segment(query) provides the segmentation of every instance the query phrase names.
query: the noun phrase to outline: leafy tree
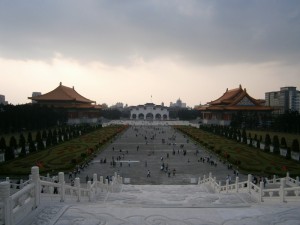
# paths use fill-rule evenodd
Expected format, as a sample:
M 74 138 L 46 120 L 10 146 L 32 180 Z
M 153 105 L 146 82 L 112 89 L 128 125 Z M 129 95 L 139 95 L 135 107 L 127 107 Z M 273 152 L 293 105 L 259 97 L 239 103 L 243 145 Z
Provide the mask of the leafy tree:
M 13 150 L 17 149 L 17 145 L 18 147 L 16 139 L 14 136 L 11 136 L 9 144 L 9 147 L 13 149 Z
M 298 139 L 294 139 L 292 143 L 292 149 L 290 149 L 294 152 L 300 152 Z
M 26 154 L 26 140 L 23 134 L 24 133 L 21 133 L 19 138 L 19 142 L 18 146 L 22 149 L 21 150 L 20 156 L 25 156 Z
M 279 139 L 277 135 L 276 134 L 273 138 L 273 153 L 279 155 L 280 153 L 280 148 Z
M 6 147 L 5 152 L 5 159 L 6 161 L 11 160 L 15 158 L 14 149 L 13 149 L 10 147 Z
M 243 128 L 242 133 L 243 143 L 246 144 L 247 144 L 247 139 L 246 130 L 244 129 Z
M 285 137 L 282 137 L 281 140 L 280 144 L 282 148 L 285 148 L 286 150 L 287 146 L 287 145 Z
M 266 134 L 265 139 L 265 149 L 264 147 L 265 151 L 269 151 L 270 149 L 271 139 L 269 134 Z
M 4 138 L 5 137 L 1 137 L 0 142 L 0 150 L 4 150 L 3 151 L 5 150 L 7 146 L 6 147 L 6 142 Z

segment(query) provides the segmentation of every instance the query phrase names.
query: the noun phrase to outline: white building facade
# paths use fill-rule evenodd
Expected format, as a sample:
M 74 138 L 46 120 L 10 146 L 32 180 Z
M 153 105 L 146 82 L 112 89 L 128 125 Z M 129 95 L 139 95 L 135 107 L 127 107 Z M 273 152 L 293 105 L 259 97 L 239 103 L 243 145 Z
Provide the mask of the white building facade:
M 147 103 L 144 105 L 140 105 L 132 107 L 130 111 L 130 119 L 133 120 L 169 120 L 169 112 L 168 108 L 161 105 L 156 105 L 152 103 Z

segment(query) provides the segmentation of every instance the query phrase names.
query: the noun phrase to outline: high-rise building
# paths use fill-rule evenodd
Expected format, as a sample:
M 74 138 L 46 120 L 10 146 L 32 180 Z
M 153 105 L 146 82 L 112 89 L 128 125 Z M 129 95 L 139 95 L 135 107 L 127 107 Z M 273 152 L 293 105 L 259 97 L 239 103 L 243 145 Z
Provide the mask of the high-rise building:
M 282 87 L 281 86 L 280 91 L 267 92 L 265 93 L 265 97 L 266 103 L 265 101 L 266 106 L 269 106 L 274 107 L 275 111 L 273 112 L 281 114 L 287 111 L 296 111 L 300 112 L 300 91 L 297 90 L 296 87 L 289 86 L 287 87 Z
M 186 108 L 186 103 L 183 103 L 181 99 L 180 98 L 175 102 L 177 103 L 170 102 L 170 107 L 173 108 L 171 107 L 182 108 Z
M 8 103 L 9 102 L 5 101 L 5 95 L 0 95 L 0 104 L 7 105 Z
M 40 92 L 32 92 L 32 97 L 36 97 L 42 95 L 42 93 Z M 32 99 L 32 103 L 37 103 L 37 101 L 33 100 Z

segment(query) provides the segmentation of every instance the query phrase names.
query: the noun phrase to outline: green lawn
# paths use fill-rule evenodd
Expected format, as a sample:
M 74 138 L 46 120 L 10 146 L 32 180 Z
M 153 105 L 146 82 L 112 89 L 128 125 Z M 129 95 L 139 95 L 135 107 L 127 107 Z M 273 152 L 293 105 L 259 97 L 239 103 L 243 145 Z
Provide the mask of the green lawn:
M 284 176 L 288 170 L 292 176 L 300 176 L 300 163 L 296 161 L 292 160 L 288 160 L 283 157 L 269 153 L 263 151 L 235 141 L 227 139 L 223 137 L 212 134 L 193 127 L 181 126 L 176 126 L 175 128 L 188 135 L 207 149 L 219 155 L 219 157 L 223 160 L 233 164 L 245 173 L 251 173 L 259 175 L 277 175 Z
M 115 135 L 123 131 L 127 126 L 110 126 L 99 129 L 95 131 L 55 146 L 39 152 L 33 153 L 23 158 L 18 158 L 0 165 L 0 174 L 4 176 L 19 176 L 26 175 L 30 174 L 30 170 L 32 166 L 38 165 L 40 168 L 40 173 L 44 174 L 49 173 L 56 173 L 61 171 L 65 172 L 71 170 L 76 166 L 74 165 L 82 163 L 89 158 L 88 157 L 92 155 L 91 152 L 101 151 L 101 147 L 111 140 Z M 86 157 L 82 156 L 86 155 Z

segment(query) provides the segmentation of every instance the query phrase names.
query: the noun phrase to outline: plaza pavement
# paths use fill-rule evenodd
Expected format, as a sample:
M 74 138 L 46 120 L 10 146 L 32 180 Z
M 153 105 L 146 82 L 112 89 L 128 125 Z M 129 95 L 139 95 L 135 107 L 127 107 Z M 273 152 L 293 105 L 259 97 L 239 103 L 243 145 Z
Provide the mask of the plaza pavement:
M 131 179 L 131 184 L 123 185 L 119 193 L 100 192 L 92 202 L 77 202 L 73 199 L 66 199 L 65 203 L 60 202 L 58 196 L 53 196 L 49 199 L 42 199 L 42 204 L 18 225 L 126 225 L 225 225 L 265 225 L 269 224 L 286 225 L 300 225 L 300 203 L 257 203 L 253 197 L 246 193 L 233 193 L 229 194 L 211 193 L 206 185 L 188 185 L 191 178 L 197 178 L 211 172 L 220 180 L 224 181 L 228 174 L 234 177 L 233 170 L 227 170 L 227 166 L 217 160 L 216 156 L 210 154 L 183 135 L 177 132 L 173 128 L 166 126 L 155 127 L 155 126 L 131 127 L 108 145 L 80 175 L 83 181 L 87 174 L 90 178 L 94 172 L 102 176 L 112 175 L 116 170 L 121 176 Z M 165 164 L 168 163 L 171 170 L 175 167 L 176 171 L 175 176 L 168 177 L 166 173 L 160 170 L 162 156 Z M 197 162 L 200 157 L 208 157 L 217 162 L 218 166 L 212 166 L 208 163 Z M 118 160 L 116 167 L 111 166 L 112 157 L 116 158 L 121 155 L 122 168 Z M 151 177 L 147 178 L 147 169 L 151 170 Z M 105 158 L 107 159 L 107 164 L 99 162 Z M 239 174 L 242 179 L 246 179 L 245 175 Z M 183 150 L 187 151 L 186 157 L 183 154 Z M 167 140 L 165 144 L 161 143 L 163 139 Z M 176 153 L 172 155 L 173 147 Z M 199 152 L 197 157 L 194 153 Z M 147 167 L 144 166 L 147 160 Z M 166 157 L 169 152 L 169 158 Z M 184 147 L 180 148 L 183 143 Z M 130 159 L 130 167 L 128 164 Z
M 208 176 L 209 172 L 219 180 L 224 184 L 227 176 L 229 174 L 234 182 L 235 177 L 233 170 L 228 170 L 227 165 L 220 161 L 217 156 L 210 153 L 205 150 L 200 146 L 187 137 L 170 126 L 131 126 L 123 133 L 118 136 L 113 142 L 106 146 L 103 150 L 80 174 L 81 182 L 85 182 L 87 175 L 90 179 L 94 173 L 104 177 L 111 176 L 116 172 L 124 178 L 130 178 L 130 184 L 191 184 L 191 178 L 197 179 L 204 175 Z M 168 166 L 171 173 L 170 178 L 168 173 L 160 170 L 163 163 Z M 239 176 L 240 180 L 246 180 L 246 176 L 239 171 Z M 111 164 L 113 160 L 116 162 L 114 167 Z M 151 176 L 146 177 L 149 169 Z M 205 158 L 205 162 L 199 161 L 201 158 Z M 105 158 L 107 163 L 99 163 L 104 160 Z M 211 165 L 211 161 L 218 165 Z M 210 158 L 210 162 L 207 162 L 207 158 Z M 175 176 L 172 174 L 175 168 Z M 186 155 L 182 154 L 186 150 Z M 161 142 L 164 138 L 165 143 Z M 119 156 L 121 159 L 117 160 Z M 238 170 L 238 168 L 233 169 Z

